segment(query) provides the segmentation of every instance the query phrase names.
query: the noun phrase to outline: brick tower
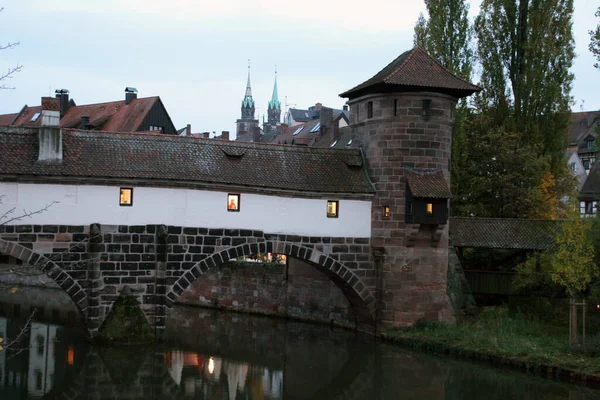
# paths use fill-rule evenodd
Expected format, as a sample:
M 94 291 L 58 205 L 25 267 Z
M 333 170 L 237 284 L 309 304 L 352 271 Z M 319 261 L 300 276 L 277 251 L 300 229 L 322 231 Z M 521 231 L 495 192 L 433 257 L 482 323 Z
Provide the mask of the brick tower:
M 454 317 L 446 294 L 448 253 L 448 232 L 449 170 L 454 112 L 458 100 L 482 89 L 456 76 L 418 47 L 402 54 L 370 79 L 340 95 L 349 99 L 351 125 L 355 139 L 364 151 L 370 177 L 377 191 L 372 204 L 371 241 L 378 271 L 377 284 L 377 320 L 383 327 L 411 325 L 418 320 L 451 321 Z

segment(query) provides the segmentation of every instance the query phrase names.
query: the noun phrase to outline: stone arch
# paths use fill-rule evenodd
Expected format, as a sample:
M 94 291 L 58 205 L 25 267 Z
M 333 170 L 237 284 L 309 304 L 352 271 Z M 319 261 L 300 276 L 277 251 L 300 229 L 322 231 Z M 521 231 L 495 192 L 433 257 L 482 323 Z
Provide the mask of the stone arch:
M 234 246 L 214 253 L 196 264 L 182 275 L 175 283 L 172 288 L 167 294 L 166 305 L 170 308 L 181 294 L 187 288 L 202 275 L 211 269 L 219 266 L 233 258 L 247 256 L 252 254 L 272 252 L 296 258 L 306 262 L 323 273 L 339 287 L 356 312 L 357 322 L 362 325 L 375 326 L 375 297 L 359 276 L 341 262 L 316 249 L 292 242 L 268 240 L 264 242 Z
M 74 280 L 66 271 L 49 258 L 37 253 L 26 247 L 18 243 L 12 241 L 8 241 L 0 238 L 0 253 L 8 255 L 20 260 L 24 263 L 38 268 L 47 276 L 58 284 L 69 296 L 83 317 L 85 317 L 88 304 L 87 303 L 88 297 L 78 281 Z

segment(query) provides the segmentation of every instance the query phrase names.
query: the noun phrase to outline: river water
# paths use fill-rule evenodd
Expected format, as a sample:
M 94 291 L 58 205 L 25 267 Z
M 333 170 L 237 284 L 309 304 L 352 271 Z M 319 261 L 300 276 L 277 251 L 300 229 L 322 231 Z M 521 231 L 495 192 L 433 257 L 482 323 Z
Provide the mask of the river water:
M 324 326 L 187 307 L 175 307 L 169 316 L 165 344 L 125 348 L 88 346 L 76 311 L 61 290 L 28 288 L 13 294 L 0 294 L 0 336 L 19 340 L 0 352 L 0 400 L 42 399 L 201 399 L 205 400 L 310 399 L 446 399 L 534 399 L 566 399 L 575 400 L 600 399 L 600 391 L 474 362 L 459 361 L 444 357 L 420 353 L 381 343 L 356 333 Z M 28 320 L 35 308 L 34 318 Z

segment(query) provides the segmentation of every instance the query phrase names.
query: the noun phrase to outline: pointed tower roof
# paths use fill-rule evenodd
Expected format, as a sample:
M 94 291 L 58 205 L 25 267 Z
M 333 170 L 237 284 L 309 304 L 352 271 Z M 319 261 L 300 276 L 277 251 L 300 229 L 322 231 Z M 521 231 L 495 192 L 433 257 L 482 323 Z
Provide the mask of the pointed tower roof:
M 280 102 L 278 99 L 277 77 L 277 71 L 275 68 L 275 78 L 273 90 L 272 97 L 268 104 L 268 108 L 271 109 L 275 108 L 276 109 L 280 109 Z
M 242 102 L 242 107 L 246 107 L 253 108 L 255 104 L 252 96 L 250 78 L 250 60 L 249 60 L 248 69 L 247 84 L 244 98 Z
M 351 99 L 370 93 L 374 93 L 406 91 L 430 91 L 444 93 L 458 98 L 465 97 L 482 90 L 479 86 L 474 85 L 457 76 L 420 48 L 416 47 L 402 54 L 371 78 L 357 86 L 339 95 Z

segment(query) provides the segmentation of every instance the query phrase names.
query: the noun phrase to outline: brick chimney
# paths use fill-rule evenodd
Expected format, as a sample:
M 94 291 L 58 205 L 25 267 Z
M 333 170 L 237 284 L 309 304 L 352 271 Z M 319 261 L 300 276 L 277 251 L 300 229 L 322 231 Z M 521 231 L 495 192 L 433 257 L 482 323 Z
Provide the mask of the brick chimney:
M 90 117 L 87 115 L 83 115 L 82 114 L 81 119 L 80 129 L 85 130 L 89 129 L 89 127 Z
M 315 104 L 315 109 L 316 111 L 320 111 L 322 107 L 322 103 L 319 102 Z
M 185 134 L 185 136 L 191 136 L 192 132 L 191 131 L 191 124 L 187 124 Z
M 203 132 L 202 135 L 203 138 L 208 139 L 210 136 L 210 132 Z
M 326 107 L 322 107 L 320 111 L 319 119 L 320 125 L 320 129 L 321 137 L 327 134 L 331 131 L 331 127 L 333 119 L 333 110 L 330 108 Z
M 229 131 L 222 131 L 221 138 L 223 140 L 228 140 L 226 141 L 230 140 L 229 135 Z
M 48 97 L 41 97 L 41 126 L 60 126 L 60 99 L 56 98 Z
M 261 134 L 260 127 L 252 127 L 252 138 L 253 142 L 260 142 L 261 138 Z

